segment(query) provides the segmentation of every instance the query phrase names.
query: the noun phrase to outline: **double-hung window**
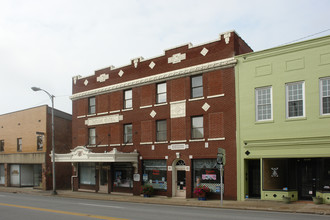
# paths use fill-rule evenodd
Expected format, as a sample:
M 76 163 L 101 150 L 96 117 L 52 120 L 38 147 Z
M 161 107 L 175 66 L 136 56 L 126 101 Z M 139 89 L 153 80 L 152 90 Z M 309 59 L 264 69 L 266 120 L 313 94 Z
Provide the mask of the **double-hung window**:
M 130 143 L 134 142 L 132 140 L 132 124 L 125 124 L 124 127 L 124 144 Z
M 130 90 L 125 90 L 124 93 L 124 109 L 128 109 L 132 108 L 132 89 L 128 89 Z
M 256 101 L 255 99 L 256 105 L 256 121 L 271 120 L 272 118 L 272 87 L 264 87 L 262 88 L 257 88 L 255 89 L 255 93 Z
M 305 110 L 304 91 L 304 82 L 297 82 L 293 83 L 287 83 L 286 86 L 286 108 L 287 118 L 301 117 L 305 116 Z
M 17 138 L 17 152 L 21 152 L 22 150 L 22 138 Z
M 96 112 L 96 102 L 95 97 L 90 97 L 88 100 L 88 114 L 95 114 Z
M 157 84 L 157 95 L 156 102 L 159 103 L 166 103 L 166 97 L 167 93 L 166 82 L 162 83 Z
M 201 75 L 197 75 L 199 76 L 195 76 L 191 77 L 191 98 L 194 98 L 203 97 L 203 76 Z
M 204 137 L 203 120 L 203 116 L 196 116 L 191 118 L 191 138 L 194 139 L 200 139 Z
M 328 78 L 326 78 L 320 79 L 320 93 L 321 115 L 330 114 L 330 77 Z
M 157 132 L 156 139 L 158 141 L 166 141 L 167 139 L 167 121 L 165 120 L 160 120 L 156 121 L 156 134 Z
M 88 129 L 89 135 L 89 145 L 96 145 L 96 129 L 94 128 L 90 128 Z

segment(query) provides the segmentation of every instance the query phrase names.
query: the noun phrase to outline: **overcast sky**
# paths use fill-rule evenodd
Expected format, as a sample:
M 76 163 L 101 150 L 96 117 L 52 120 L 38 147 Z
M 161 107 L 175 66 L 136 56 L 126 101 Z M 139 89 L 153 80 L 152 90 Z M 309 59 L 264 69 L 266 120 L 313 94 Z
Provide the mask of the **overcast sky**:
M 149 0 L 51 0 L 0 0 L 0 96 L 1 100 L 0 109 L 0 114 L 12 112 L 45 104 L 52 105 L 49 98 L 44 92 L 33 92 L 30 88 L 34 86 L 40 87 L 55 95 L 55 108 L 69 113 L 73 112 L 70 97 L 72 93 L 72 77 L 77 75 L 86 76 L 94 74 L 95 70 L 110 66 L 120 66 L 129 64 L 131 59 L 141 56 L 147 58 L 163 55 L 164 50 L 190 42 L 195 45 L 217 39 L 219 34 L 227 31 L 234 30 L 256 51 L 267 49 L 313 35 L 307 39 L 330 35 L 330 0 L 322 0 L 199 0 Z

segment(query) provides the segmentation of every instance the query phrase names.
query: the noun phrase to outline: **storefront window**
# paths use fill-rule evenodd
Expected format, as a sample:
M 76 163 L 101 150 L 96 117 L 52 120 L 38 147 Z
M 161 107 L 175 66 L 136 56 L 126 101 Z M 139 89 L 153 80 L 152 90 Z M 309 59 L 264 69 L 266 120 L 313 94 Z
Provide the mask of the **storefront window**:
M 79 163 L 79 180 L 80 184 L 93 185 L 95 185 L 95 163 Z
M 5 175 L 4 164 L 0 164 L 0 183 L 1 185 L 5 184 Z
M 210 188 L 211 192 L 215 192 L 219 193 L 220 181 L 220 173 L 216 159 L 196 159 L 198 160 L 193 160 L 193 176 L 194 188 L 199 185 L 204 186 L 206 186 Z
M 133 188 L 133 168 L 131 163 L 115 163 L 114 166 L 114 187 Z
M 291 159 L 264 159 L 263 162 L 263 186 L 264 190 L 291 190 L 296 189 L 296 171 L 295 166 L 296 168 L 295 161 L 297 160 Z
M 166 160 L 144 160 L 143 163 L 143 176 L 142 180 L 144 185 L 148 184 L 153 186 L 156 189 L 163 190 L 167 190 L 167 171 Z
M 322 172 L 320 180 L 321 180 L 321 184 L 319 184 L 320 188 L 319 186 L 318 190 L 330 192 L 330 158 L 325 158 L 321 160 L 321 168 Z

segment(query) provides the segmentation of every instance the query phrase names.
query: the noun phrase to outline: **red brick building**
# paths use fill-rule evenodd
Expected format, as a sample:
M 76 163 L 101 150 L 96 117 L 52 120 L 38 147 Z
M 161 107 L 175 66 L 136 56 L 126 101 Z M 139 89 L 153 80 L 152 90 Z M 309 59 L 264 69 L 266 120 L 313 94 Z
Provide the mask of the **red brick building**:
M 153 185 L 157 194 L 169 196 L 192 197 L 197 180 L 203 185 L 209 186 L 216 196 L 216 189 L 220 184 L 216 160 L 218 148 L 226 149 L 226 162 L 224 176 L 225 191 L 224 195 L 225 199 L 236 199 L 236 138 L 235 87 L 234 68 L 236 61 L 233 56 L 252 51 L 248 45 L 234 32 L 225 32 L 215 41 L 195 46 L 188 44 L 166 50 L 164 55 L 150 59 L 136 58 L 128 65 L 116 68 L 112 66 L 96 71 L 94 75 L 86 77 L 77 76 L 73 78 L 73 121 L 72 134 L 74 150 L 70 154 L 57 156 L 57 161 L 70 161 L 74 163 L 73 190 L 84 189 L 108 193 L 115 192 L 128 192 L 138 195 L 143 184 Z

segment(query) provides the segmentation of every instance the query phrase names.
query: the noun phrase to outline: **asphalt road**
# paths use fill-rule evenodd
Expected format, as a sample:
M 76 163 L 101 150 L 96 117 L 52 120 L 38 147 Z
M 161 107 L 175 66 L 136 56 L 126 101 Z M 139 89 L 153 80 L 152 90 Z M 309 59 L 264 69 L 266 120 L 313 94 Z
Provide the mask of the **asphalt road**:
M 304 214 L 297 214 L 239 210 L 232 210 L 228 209 L 191 207 L 145 204 L 108 201 L 74 199 L 52 196 L 39 196 L 24 194 L 4 193 L 0 193 L 0 220 L 15 220 L 19 219 L 28 220 L 73 220 L 77 219 L 82 220 L 100 219 L 111 220 L 121 220 L 125 219 L 138 220 L 199 220 L 209 220 L 213 219 L 230 220 L 262 220 L 266 219 L 275 220 L 287 219 L 300 220 L 322 220 L 329 219 L 329 216 Z

